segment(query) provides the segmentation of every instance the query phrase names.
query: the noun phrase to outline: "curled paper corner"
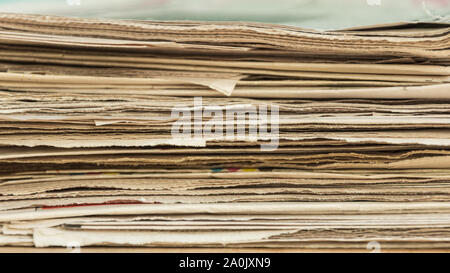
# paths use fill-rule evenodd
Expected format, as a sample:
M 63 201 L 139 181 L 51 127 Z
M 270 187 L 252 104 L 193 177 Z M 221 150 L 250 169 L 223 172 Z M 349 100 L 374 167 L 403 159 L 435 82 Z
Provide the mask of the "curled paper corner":
M 190 78 L 188 81 L 195 84 L 206 86 L 219 92 L 227 96 L 231 96 L 238 82 L 246 76 L 242 75 L 239 75 L 241 76 L 237 76 L 228 78 Z

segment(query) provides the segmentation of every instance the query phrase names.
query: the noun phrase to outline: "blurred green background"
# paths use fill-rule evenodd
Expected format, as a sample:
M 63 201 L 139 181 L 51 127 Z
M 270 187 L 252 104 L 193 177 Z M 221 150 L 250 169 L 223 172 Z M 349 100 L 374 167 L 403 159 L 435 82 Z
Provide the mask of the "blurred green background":
M 0 0 L 0 12 L 9 12 L 88 17 L 165 20 L 196 20 L 219 21 L 223 20 L 268 22 L 320 29 L 334 29 L 354 26 L 403 21 L 429 21 L 433 20 L 448 21 L 450 12 L 450 0 L 126 0 Z

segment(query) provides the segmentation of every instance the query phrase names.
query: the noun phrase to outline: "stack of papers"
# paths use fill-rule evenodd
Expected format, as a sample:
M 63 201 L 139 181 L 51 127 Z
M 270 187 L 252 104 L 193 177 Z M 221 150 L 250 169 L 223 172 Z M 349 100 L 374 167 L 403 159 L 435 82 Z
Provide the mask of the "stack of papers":
M 115 20 L 70 18 L 34 15 L 0 14 L 0 227 L 0 245 L 36 247 L 99 246 L 156 247 L 243 247 L 321 249 L 365 249 L 375 243 L 383 249 L 441 249 L 450 247 L 450 23 L 400 23 L 331 31 L 321 31 L 261 23 Z

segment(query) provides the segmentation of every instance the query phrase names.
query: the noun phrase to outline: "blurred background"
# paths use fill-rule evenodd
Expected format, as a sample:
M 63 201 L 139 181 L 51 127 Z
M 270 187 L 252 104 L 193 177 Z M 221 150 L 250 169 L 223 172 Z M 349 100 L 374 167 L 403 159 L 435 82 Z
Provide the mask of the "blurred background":
M 362 25 L 367 25 L 403 21 L 449 21 L 450 9 L 450 0 L 125 0 L 0 0 L 0 12 L 8 12 L 90 17 L 134 19 L 169 20 L 195 20 L 218 21 L 226 20 L 237 21 L 254 21 L 275 23 L 319 29 L 336 29 Z

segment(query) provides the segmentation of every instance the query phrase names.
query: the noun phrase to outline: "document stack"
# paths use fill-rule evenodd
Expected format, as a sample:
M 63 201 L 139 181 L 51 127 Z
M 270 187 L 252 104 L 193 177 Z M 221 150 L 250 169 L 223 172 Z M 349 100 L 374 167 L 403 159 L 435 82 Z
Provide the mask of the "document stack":
M 92 247 L 123 247 L 138 251 L 150 248 L 178 247 L 245 250 L 250 248 L 275 249 L 365 251 L 374 246 L 384 251 L 416 249 L 438 250 L 450 248 L 450 24 L 426 22 L 388 24 L 329 31 L 322 31 L 261 23 L 121 20 L 76 18 L 3 13 L 0 19 L 0 246 L 33 248 L 78 246 L 88 249 Z

